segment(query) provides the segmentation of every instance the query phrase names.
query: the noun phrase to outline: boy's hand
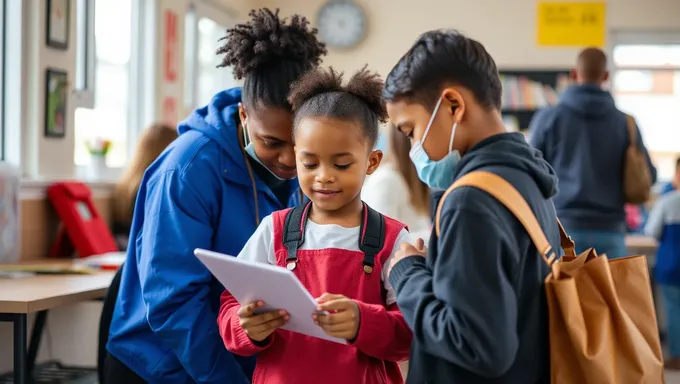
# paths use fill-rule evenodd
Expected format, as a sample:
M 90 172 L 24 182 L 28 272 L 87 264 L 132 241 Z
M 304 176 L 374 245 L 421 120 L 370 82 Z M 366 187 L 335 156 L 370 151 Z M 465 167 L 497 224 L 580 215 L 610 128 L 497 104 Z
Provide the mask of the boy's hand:
M 342 295 L 325 293 L 317 299 L 319 305 L 316 310 L 320 312 L 325 311 L 330 313 L 327 315 L 314 314 L 313 318 L 316 324 L 320 326 L 329 336 L 351 340 L 356 338 L 358 333 L 360 320 L 360 314 L 358 305 L 352 300 Z
M 427 253 L 427 248 L 421 238 L 418 238 L 415 243 L 412 245 L 408 243 L 402 243 L 399 250 L 392 257 L 388 266 L 387 276 L 389 276 L 393 267 L 400 261 L 404 258 L 412 256 L 421 256 L 425 257 Z
M 288 314 L 285 310 L 275 310 L 259 314 L 255 314 L 256 310 L 264 306 L 264 301 L 253 302 L 241 307 L 237 313 L 240 321 L 240 325 L 247 335 L 253 340 L 257 342 L 262 342 L 277 329 L 285 324 L 290 318 Z

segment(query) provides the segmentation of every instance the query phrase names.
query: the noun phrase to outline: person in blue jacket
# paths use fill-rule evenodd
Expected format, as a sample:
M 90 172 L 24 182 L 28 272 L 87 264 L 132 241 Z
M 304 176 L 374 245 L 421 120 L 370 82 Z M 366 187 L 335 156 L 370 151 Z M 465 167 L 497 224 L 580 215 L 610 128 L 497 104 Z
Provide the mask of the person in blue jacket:
M 179 124 L 179 136 L 146 171 L 139 189 L 130 236 L 129 246 L 111 326 L 105 369 L 106 383 L 217 383 L 250 384 L 255 359 L 236 356 L 226 350 L 219 335 L 216 321 L 220 295 L 224 289 L 193 254 L 194 248 L 205 248 L 235 256 L 254 232 L 261 219 L 275 211 L 298 204 L 302 198 L 297 180 L 292 139 L 292 111 L 286 99 L 290 85 L 306 71 L 317 66 L 326 50 L 305 18 L 296 15 L 289 19 L 280 19 L 277 11 L 263 9 L 250 12 L 250 20 L 227 31 L 224 44 L 216 53 L 225 55 L 221 67 L 232 67 L 236 79 L 244 79 L 244 87 L 226 90 L 215 95 L 208 106 L 198 109 L 185 121 Z

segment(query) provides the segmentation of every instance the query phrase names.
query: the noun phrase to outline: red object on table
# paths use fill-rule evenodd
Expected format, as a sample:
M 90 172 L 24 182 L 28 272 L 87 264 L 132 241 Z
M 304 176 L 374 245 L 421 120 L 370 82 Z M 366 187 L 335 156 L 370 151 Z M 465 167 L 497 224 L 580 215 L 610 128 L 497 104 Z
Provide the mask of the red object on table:
M 56 239 L 49 252 L 49 257 L 70 257 L 75 250 L 80 257 L 84 257 L 118 251 L 118 247 L 110 230 L 106 223 L 100 215 L 93 203 L 91 190 L 85 184 L 77 182 L 61 182 L 51 185 L 47 190 L 47 194 L 62 223 Z

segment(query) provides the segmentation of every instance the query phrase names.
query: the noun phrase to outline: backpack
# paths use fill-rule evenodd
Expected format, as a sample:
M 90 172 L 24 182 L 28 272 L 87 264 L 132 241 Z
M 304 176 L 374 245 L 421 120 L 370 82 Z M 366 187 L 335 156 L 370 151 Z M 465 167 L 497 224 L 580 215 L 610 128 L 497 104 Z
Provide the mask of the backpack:
M 375 261 L 375 256 L 383 249 L 385 240 L 385 219 L 383 215 L 369 207 L 366 203 L 363 203 L 363 208 L 362 212 L 363 218 L 360 229 L 359 249 L 364 253 L 363 268 L 364 272 L 369 274 L 373 272 Z M 286 269 L 293 270 L 297 265 L 297 250 L 301 247 L 304 242 L 305 222 L 306 224 L 311 206 L 311 200 L 304 205 L 300 205 L 290 210 L 286 215 L 284 223 L 283 236 L 283 242 L 288 254 L 286 260 Z
M 639 383 L 659 384 L 665 382 L 663 360 L 646 256 L 632 256 L 610 260 L 604 255 L 598 255 L 592 247 L 579 255 L 575 254 L 574 242 L 567 234 L 558 219 L 561 243 L 565 256 L 558 259 L 527 202 L 513 186 L 501 177 L 489 172 L 480 171 L 467 174 L 455 182 L 443 196 L 437 210 L 435 233 L 439 235 L 442 204 L 450 192 L 459 187 L 468 186 L 483 190 L 503 204 L 520 222 L 524 227 L 542 258 L 552 270 L 545 280 L 545 289 L 548 306 L 550 341 L 551 383 L 610 384 Z

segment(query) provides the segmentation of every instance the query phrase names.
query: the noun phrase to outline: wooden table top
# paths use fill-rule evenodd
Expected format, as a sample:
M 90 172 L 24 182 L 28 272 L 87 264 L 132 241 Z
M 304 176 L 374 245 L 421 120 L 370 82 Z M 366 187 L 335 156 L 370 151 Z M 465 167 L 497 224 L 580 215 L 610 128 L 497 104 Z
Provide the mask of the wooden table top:
M 103 297 L 111 283 L 115 273 L 110 271 L 99 271 L 91 274 L 69 275 L 40 275 L 18 278 L 0 278 L 0 313 L 22 313 L 26 314 L 95 299 Z
M 625 241 L 627 248 L 637 250 L 644 250 L 654 252 L 658 246 L 656 239 L 643 235 L 636 234 L 634 235 L 627 235 Z

